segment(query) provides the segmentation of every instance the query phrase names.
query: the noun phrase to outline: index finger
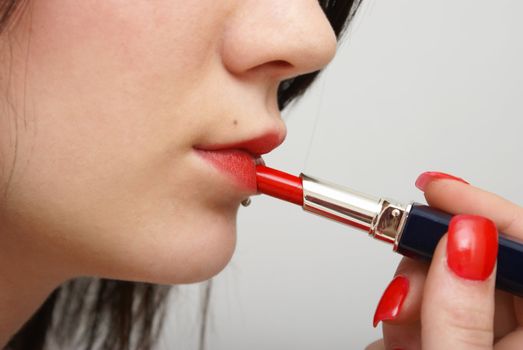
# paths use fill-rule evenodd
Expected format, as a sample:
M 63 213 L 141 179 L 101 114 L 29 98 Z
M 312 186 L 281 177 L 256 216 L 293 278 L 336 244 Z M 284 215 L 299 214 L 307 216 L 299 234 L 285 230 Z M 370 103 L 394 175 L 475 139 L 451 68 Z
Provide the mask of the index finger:
M 523 238 L 523 208 L 493 193 L 481 189 L 460 181 L 455 181 L 448 177 L 440 177 L 434 172 L 422 173 L 418 178 L 417 183 L 424 183 L 419 188 L 423 190 L 427 201 L 429 205 L 452 214 L 469 214 L 487 217 L 494 221 L 499 230 L 508 235 L 515 237 Z

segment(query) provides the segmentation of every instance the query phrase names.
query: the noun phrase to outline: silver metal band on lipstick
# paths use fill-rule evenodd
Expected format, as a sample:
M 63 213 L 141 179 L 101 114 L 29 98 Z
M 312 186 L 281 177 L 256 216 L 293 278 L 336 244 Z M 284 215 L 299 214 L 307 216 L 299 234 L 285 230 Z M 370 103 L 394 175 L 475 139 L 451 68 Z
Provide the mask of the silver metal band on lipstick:
M 303 192 L 303 209 L 340 222 L 366 231 L 373 237 L 394 245 L 394 251 L 396 248 L 411 206 L 406 206 L 385 199 L 372 197 L 335 184 L 329 183 L 325 181 L 313 178 L 304 174 L 299 174 L 302 180 Z

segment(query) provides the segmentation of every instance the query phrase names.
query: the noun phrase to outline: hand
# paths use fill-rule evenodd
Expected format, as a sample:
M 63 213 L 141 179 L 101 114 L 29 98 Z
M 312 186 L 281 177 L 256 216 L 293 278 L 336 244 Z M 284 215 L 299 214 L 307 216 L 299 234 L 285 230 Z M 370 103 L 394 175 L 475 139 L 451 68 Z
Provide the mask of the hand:
M 453 214 L 468 214 L 454 217 L 449 227 L 449 232 L 439 242 L 430 266 L 404 257 L 397 270 L 395 277 L 385 292 L 376 311 L 374 323 L 383 322 L 383 339 L 368 346 L 368 350 L 394 349 L 413 350 L 450 349 L 454 350 L 485 349 L 510 350 L 523 349 L 523 299 L 495 289 L 495 259 L 497 255 L 497 229 L 512 237 L 523 239 L 523 208 L 495 195 L 469 185 L 460 179 L 437 173 L 424 173 L 418 179 L 417 186 L 424 191 L 429 205 Z

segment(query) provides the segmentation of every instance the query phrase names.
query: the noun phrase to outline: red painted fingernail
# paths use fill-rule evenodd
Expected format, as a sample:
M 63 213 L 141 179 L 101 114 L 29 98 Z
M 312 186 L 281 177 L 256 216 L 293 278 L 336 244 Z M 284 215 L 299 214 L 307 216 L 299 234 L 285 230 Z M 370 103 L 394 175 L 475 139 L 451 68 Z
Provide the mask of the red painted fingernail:
M 416 187 L 422 191 L 425 191 L 427 185 L 431 182 L 437 180 L 444 179 L 448 179 L 453 180 L 467 184 L 469 184 L 468 182 L 461 178 L 448 174 L 439 172 L 435 172 L 431 171 L 432 172 L 425 172 L 419 175 L 415 183 Z
M 409 290 L 409 282 L 407 278 L 402 276 L 396 276 L 387 287 L 380 300 L 374 315 L 373 326 L 376 327 L 380 321 L 387 320 L 394 320 L 398 315 Z
M 481 216 L 467 215 L 458 215 L 453 217 L 449 225 L 447 245 L 447 264 L 454 273 L 460 277 L 471 280 L 485 280 L 490 276 L 494 268 L 496 261 L 498 249 L 498 236 L 495 224 L 490 220 Z

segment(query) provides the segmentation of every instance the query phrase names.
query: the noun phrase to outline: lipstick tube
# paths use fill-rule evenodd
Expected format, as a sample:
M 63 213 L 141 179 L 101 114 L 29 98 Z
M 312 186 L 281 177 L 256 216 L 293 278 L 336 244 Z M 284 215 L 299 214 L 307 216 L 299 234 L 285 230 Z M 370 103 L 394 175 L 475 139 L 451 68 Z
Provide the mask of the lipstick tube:
M 297 204 L 301 204 L 303 209 L 319 215 L 365 231 L 372 237 L 392 245 L 394 251 L 408 257 L 426 261 L 430 261 L 437 245 L 442 236 L 447 232 L 452 215 L 419 203 L 412 203 L 405 205 L 392 200 L 374 197 L 331 183 L 302 174 L 297 177 L 263 166 L 257 166 L 258 188 L 260 192 Z M 523 243 L 507 237 L 504 233 L 499 233 L 497 266 L 496 287 L 519 296 L 523 296 Z M 302 198 L 297 197 L 301 194 Z

